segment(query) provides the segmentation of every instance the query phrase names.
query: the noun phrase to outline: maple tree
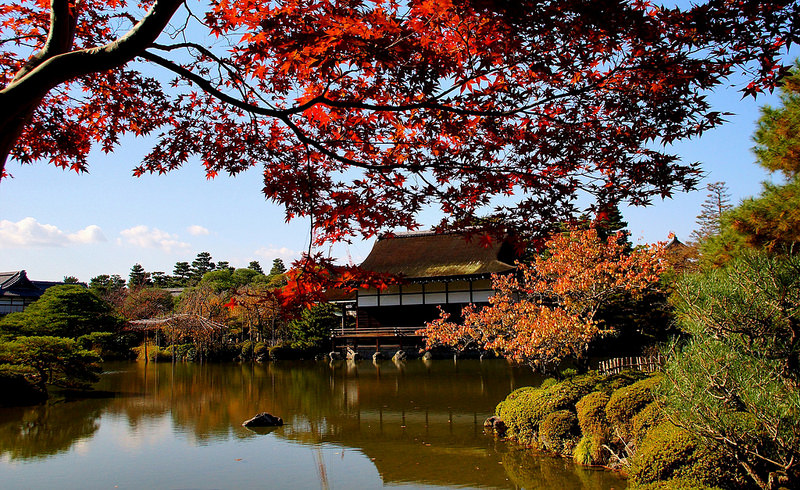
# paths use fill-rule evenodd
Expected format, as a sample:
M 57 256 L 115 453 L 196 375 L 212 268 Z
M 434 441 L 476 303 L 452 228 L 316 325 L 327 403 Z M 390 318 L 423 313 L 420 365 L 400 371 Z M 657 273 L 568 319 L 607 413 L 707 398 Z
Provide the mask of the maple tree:
M 640 247 L 628 252 L 622 231 L 601 240 L 596 229 L 573 230 L 554 235 L 545 244 L 545 250 L 532 263 L 518 263 L 518 275 L 494 275 L 493 287 L 496 291 L 488 306 L 469 305 L 462 310 L 463 322 L 452 322 L 448 313 L 444 313 L 418 333 L 425 335 L 428 347 L 446 345 L 461 350 L 472 347 L 495 351 L 514 360 L 527 363 L 537 369 L 546 370 L 569 356 L 579 360 L 591 341 L 612 329 L 614 325 L 605 325 L 597 317 L 598 311 L 619 296 L 634 297 L 641 294 L 658 280 L 665 266 L 662 245 Z
M 716 0 L 683 9 L 658 6 L 645 0 L 579 0 L 495 2 L 480 0 L 361 1 L 357 0 L 212 0 L 204 13 L 185 0 L 15 0 L 0 7 L 0 171 L 9 157 L 23 164 L 45 159 L 58 166 L 84 172 L 92 145 L 112 152 L 124 134 L 151 135 L 155 145 L 133 174 L 168 172 L 197 156 L 209 177 L 262 166 L 265 197 L 285 206 L 287 217 L 311 216 L 317 243 L 401 227 L 416 228 L 418 211 L 437 204 L 455 226 L 474 222 L 497 197 L 516 196 L 495 207 L 491 222 L 522 223 L 533 229 L 573 216 L 577 192 L 593 193 L 601 201 L 647 204 L 652 197 L 695 186 L 699 176 L 697 164 L 682 162 L 658 144 L 698 135 L 723 122 L 702 95 L 736 72 L 744 72 L 747 95 L 773 88 L 785 70 L 779 60 L 781 51 L 797 41 L 797 1 Z

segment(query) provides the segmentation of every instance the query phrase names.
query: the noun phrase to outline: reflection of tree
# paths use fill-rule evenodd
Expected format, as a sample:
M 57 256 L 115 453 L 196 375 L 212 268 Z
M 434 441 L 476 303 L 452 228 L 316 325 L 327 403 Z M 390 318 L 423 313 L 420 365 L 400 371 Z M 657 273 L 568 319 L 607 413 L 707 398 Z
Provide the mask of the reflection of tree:
M 494 409 L 496 403 L 516 387 L 539 382 L 529 370 L 515 368 L 504 362 L 438 361 L 429 365 L 416 361 L 397 365 L 389 361 L 377 363 L 352 361 L 332 363 L 287 362 L 264 364 L 127 364 L 119 374 L 105 377 L 101 389 L 140 394 L 114 399 L 107 410 L 126 416 L 134 428 L 142 421 L 170 417 L 178 432 L 190 434 L 201 443 L 238 438 L 277 437 L 312 445 L 323 443 L 353 448 L 373 461 L 384 482 L 407 482 L 419 484 L 512 487 L 505 469 L 505 444 L 483 434 L 482 422 Z M 282 417 L 288 423 L 264 436 L 240 427 L 241 423 L 262 410 Z M 590 478 L 611 480 L 618 487 L 620 481 L 602 473 L 591 473 Z M 568 472 L 567 477 L 568 483 L 579 477 Z M 520 484 L 526 481 L 524 473 L 516 481 Z
M 528 490 L 549 490 L 553 488 L 578 488 L 588 490 L 598 490 L 612 488 L 624 488 L 626 484 L 612 474 L 599 470 L 576 466 L 572 461 L 559 457 L 553 457 L 545 454 L 533 455 L 528 451 L 520 448 L 508 447 L 502 453 L 502 463 L 509 477 L 516 488 L 524 488 Z
M 77 441 L 92 437 L 99 427 L 99 418 L 109 400 L 93 399 L 52 405 L 48 404 L 34 407 L 4 410 L 0 413 L 0 455 L 7 456 L 11 459 L 21 459 L 42 458 L 69 450 Z

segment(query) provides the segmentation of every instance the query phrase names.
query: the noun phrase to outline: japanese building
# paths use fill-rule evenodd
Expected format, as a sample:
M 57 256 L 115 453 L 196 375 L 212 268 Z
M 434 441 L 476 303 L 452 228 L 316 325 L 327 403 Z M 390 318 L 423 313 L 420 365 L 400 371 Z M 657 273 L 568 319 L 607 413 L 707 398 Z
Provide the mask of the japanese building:
M 439 308 L 451 314 L 451 318 L 458 318 L 462 308 L 468 304 L 487 304 L 492 295 L 491 274 L 511 273 L 515 268 L 515 250 L 509 240 L 496 241 L 484 247 L 475 236 L 471 240 L 459 233 L 437 234 L 430 232 L 410 232 L 379 238 L 360 267 L 366 270 L 400 276 L 402 283 L 382 290 L 375 288 L 358 290 L 356 299 L 357 319 L 355 328 L 343 329 L 335 333 L 339 345 L 383 345 L 388 342 L 401 346 L 420 344 L 422 339 L 413 333 L 439 316 Z
M 4 272 L 0 272 L 0 315 L 5 315 L 9 313 L 22 311 L 29 305 L 38 299 L 50 287 L 56 285 L 63 284 L 62 282 L 46 281 L 31 281 L 27 276 L 25 270 L 20 271 Z

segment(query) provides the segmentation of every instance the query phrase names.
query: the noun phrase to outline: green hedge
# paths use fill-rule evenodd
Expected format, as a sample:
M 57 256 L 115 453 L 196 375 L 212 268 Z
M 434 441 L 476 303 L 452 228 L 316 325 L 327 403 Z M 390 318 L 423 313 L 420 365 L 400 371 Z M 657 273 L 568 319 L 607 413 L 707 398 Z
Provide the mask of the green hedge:
M 551 413 L 544 417 L 541 423 L 539 432 L 540 440 L 548 450 L 565 455 L 572 455 L 573 451 L 580 440 L 580 432 L 576 415 L 572 412 L 568 410 L 560 410 Z
M 515 391 L 498 406 L 497 414 L 502 419 L 509 429 L 508 434 L 522 444 L 535 446 L 539 446 L 540 441 L 538 435 L 540 425 L 546 416 L 555 411 L 566 409 L 574 409 L 575 403 L 593 390 L 599 379 L 596 373 L 589 374 L 568 379 L 545 388 L 521 389 Z
M 631 463 L 629 474 L 631 483 L 634 487 L 672 480 L 683 485 L 696 485 L 692 488 L 719 486 L 731 481 L 731 464 L 721 458 L 721 454 L 701 445 L 696 437 L 687 431 L 668 422 L 664 422 L 648 431 Z
M 654 401 L 652 389 L 662 381 L 664 375 L 655 375 L 636 382 L 630 385 L 622 387 L 613 392 L 606 406 L 605 410 L 608 421 L 622 439 L 626 442 L 630 442 L 633 438 L 633 417 L 648 405 Z
M 603 464 L 606 458 L 606 451 L 603 446 L 608 444 L 610 439 L 610 426 L 606 417 L 605 408 L 610 398 L 606 392 L 596 391 L 585 396 L 576 404 L 576 408 L 579 426 L 583 437 L 575 451 L 574 458 L 580 464 L 588 465 Z

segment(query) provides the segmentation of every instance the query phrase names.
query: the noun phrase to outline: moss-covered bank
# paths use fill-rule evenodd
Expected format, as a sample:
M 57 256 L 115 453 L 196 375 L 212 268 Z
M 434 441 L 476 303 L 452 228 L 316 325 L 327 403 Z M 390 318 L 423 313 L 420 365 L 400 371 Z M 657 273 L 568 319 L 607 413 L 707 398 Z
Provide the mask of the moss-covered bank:
M 622 471 L 629 476 L 632 488 L 740 488 L 741 480 L 732 462 L 723 460 L 720 455 L 702 446 L 694 436 L 670 422 L 654 399 L 653 391 L 663 379 L 662 375 L 629 371 L 617 375 L 603 376 L 593 372 L 559 381 L 550 379 L 538 387 L 525 387 L 514 391 L 498 404 L 495 414 L 505 423 L 506 437 L 524 446 L 573 458 L 579 464 L 604 466 Z

